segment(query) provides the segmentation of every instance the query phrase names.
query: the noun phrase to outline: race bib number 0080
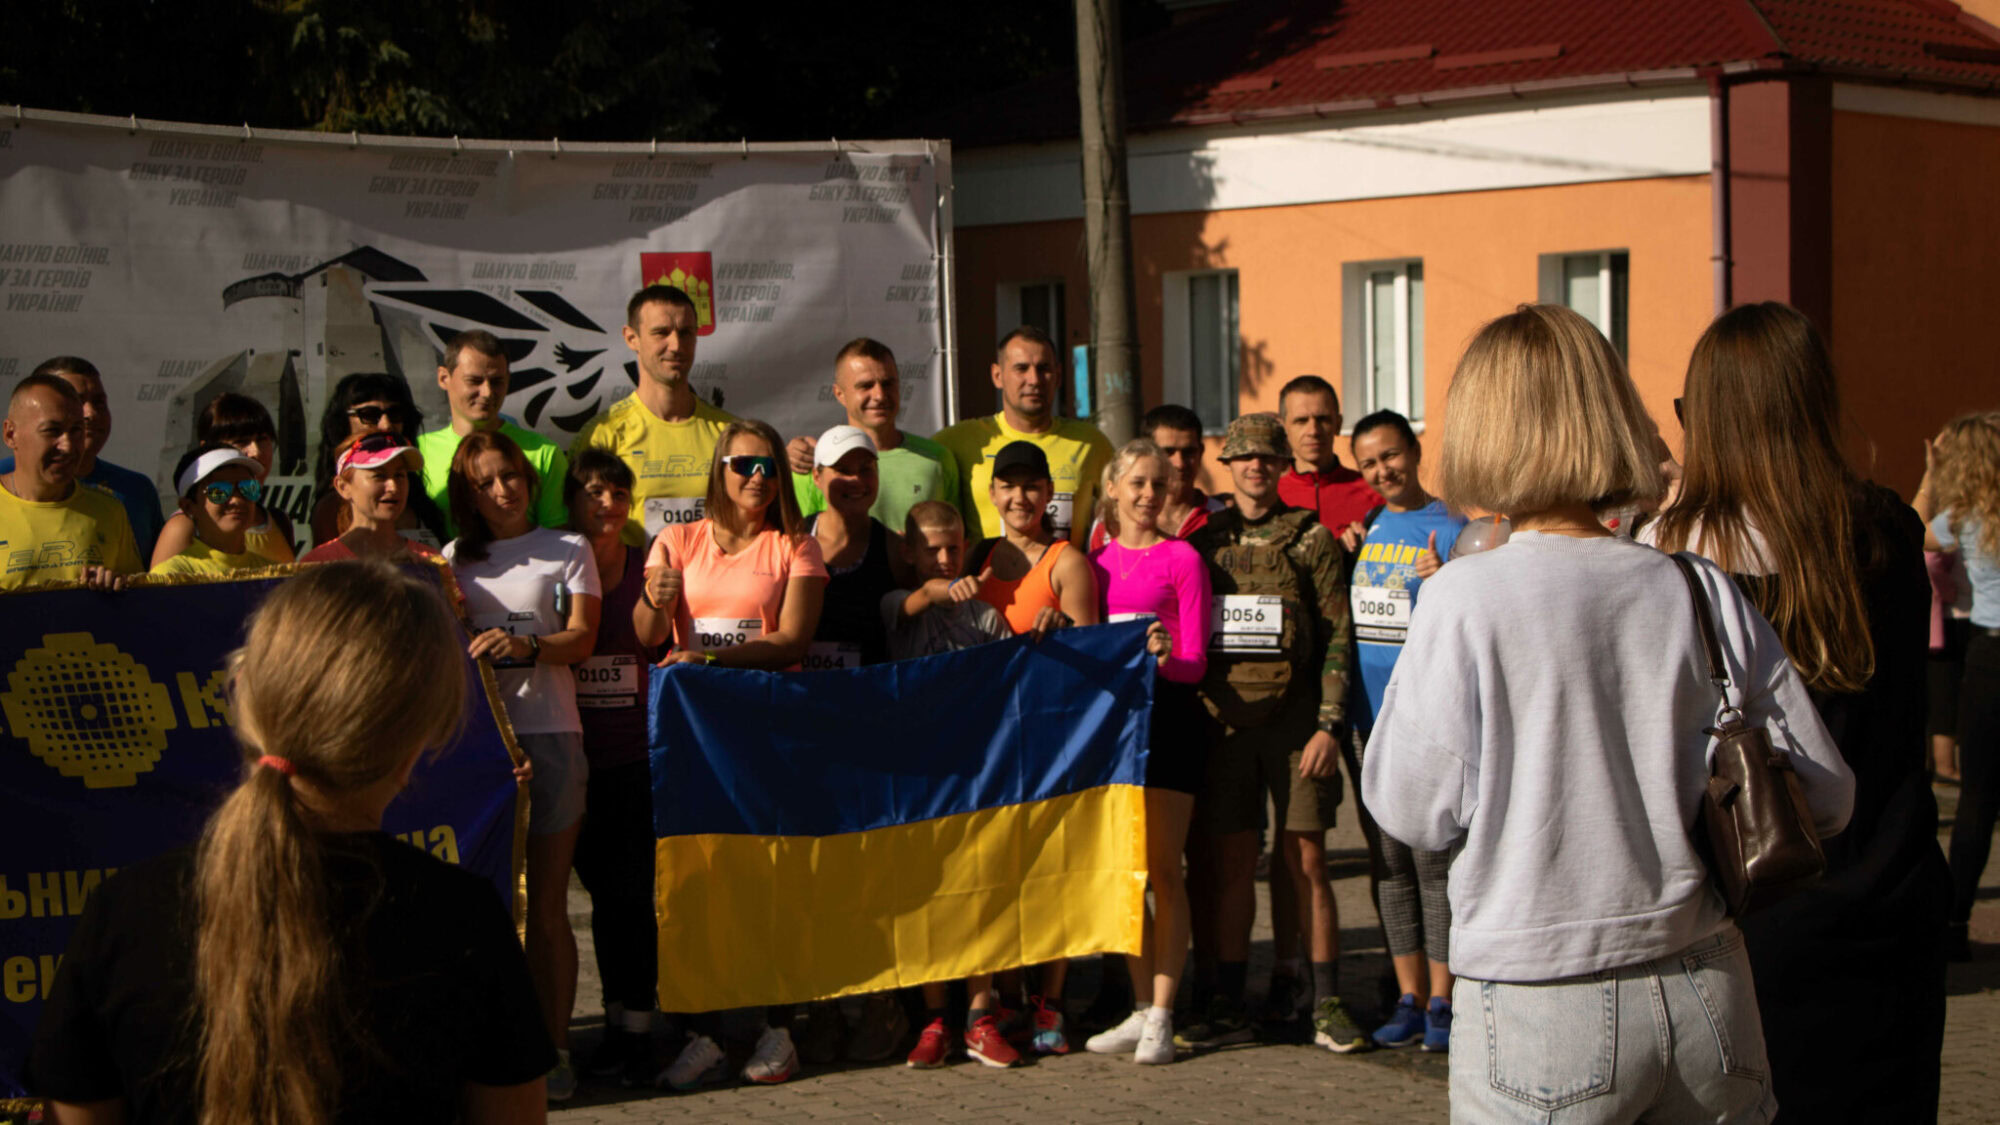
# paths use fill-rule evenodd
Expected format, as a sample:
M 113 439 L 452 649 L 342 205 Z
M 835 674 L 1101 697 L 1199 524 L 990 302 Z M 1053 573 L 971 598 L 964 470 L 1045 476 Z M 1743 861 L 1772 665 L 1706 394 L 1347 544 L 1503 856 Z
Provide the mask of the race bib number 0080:
M 742 644 L 762 638 L 762 619 L 754 618 L 746 619 L 705 617 L 695 619 L 693 623 L 697 650 L 719 649 Z
M 645 499 L 643 506 L 643 523 L 648 539 L 658 535 L 665 527 L 692 523 L 700 520 L 704 517 L 705 497 L 656 497 Z
M 1408 628 L 1412 603 L 1409 589 L 1355 586 L 1351 589 L 1350 602 L 1357 640 L 1400 644 L 1404 641 Z
M 1283 598 L 1267 595 L 1224 595 L 1213 600 L 1211 627 L 1212 647 L 1223 652 L 1275 652 L 1279 650 L 1284 624 Z

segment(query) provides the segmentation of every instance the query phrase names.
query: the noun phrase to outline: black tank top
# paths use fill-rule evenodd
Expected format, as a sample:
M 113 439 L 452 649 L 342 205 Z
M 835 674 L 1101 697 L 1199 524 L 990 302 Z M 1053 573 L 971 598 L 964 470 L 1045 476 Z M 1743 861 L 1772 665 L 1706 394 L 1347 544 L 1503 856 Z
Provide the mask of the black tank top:
M 859 646 L 863 663 L 872 664 L 887 660 L 886 639 L 880 608 L 883 598 L 898 587 L 888 558 L 889 548 L 887 528 L 871 517 L 866 551 L 858 562 L 842 569 L 828 563 L 829 578 L 825 588 L 822 612 L 814 638 L 815 642 Z M 820 515 L 816 513 L 808 520 L 807 535 L 814 532 Z M 814 667 L 820 663 L 809 658 L 805 666 Z

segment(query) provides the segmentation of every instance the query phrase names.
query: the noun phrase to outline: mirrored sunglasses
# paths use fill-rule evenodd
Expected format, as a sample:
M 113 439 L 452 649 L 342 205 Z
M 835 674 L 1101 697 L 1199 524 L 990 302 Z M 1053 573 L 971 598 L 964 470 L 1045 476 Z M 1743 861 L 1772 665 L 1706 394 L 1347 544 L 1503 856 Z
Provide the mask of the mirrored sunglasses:
M 774 457 L 755 455 L 731 455 L 723 458 L 723 464 L 739 477 L 748 478 L 759 475 L 769 478 L 774 477 L 776 472 L 776 462 Z
M 245 479 L 233 482 L 213 482 L 204 486 L 203 495 L 210 504 L 220 506 L 228 503 L 233 495 L 239 494 L 252 504 L 256 504 L 260 501 L 262 492 L 262 483 L 254 479 Z

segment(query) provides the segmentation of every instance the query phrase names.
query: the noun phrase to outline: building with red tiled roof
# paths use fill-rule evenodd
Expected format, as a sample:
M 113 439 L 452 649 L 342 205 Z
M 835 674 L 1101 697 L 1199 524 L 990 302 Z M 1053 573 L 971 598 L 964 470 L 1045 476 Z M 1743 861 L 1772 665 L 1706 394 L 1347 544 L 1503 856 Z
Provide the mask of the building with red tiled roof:
M 1284 380 L 1311 371 L 1340 385 L 1347 418 L 1388 406 L 1437 424 L 1455 357 L 1479 324 L 1523 301 L 1560 300 L 1585 311 L 1622 349 L 1663 432 L 1678 441 L 1672 410 L 1691 345 L 1715 312 L 1732 303 L 1776 298 L 1804 308 L 1830 335 L 1852 413 L 1880 459 L 1871 472 L 1908 490 L 1921 469 L 1919 438 L 1959 411 L 2000 405 L 1982 335 L 2000 280 L 1987 261 L 2000 235 L 1992 185 L 2000 180 L 2000 30 L 1948 0 L 1353 0 L 1225 0 L 1125 49 L 1130 175 L 1144 401 L 1189 403 L 1216 431 L 1239 412 L 1272 407 Z M 1063 74 L 996 93 L 939 124 L 954 141 L 957 341 L 967 413 L 990 400 L 983 360 L 1000 331 L 1026 320 L 1083 344 L 1088 322 L 1074 78 Z

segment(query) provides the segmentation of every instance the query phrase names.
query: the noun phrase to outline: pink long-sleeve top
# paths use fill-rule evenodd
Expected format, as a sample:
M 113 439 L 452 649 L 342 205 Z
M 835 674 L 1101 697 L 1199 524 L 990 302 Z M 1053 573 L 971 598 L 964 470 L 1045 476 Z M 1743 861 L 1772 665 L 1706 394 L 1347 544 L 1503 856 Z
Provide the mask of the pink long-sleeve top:
M 1211 588 L 1207 570 L 1198 553 L 1184 541 L 1167 538 L 1143 550 L 1130 549 L 1112 539 L 1091 555 L 1109 622 L 1139 615 L 1157 617 L 1172 639 L 1172 653 L 1160 666 L 1160 674 L 1168 680 L 1189 685 L 1200 681 L 1205 673 L 1211 618 Z

